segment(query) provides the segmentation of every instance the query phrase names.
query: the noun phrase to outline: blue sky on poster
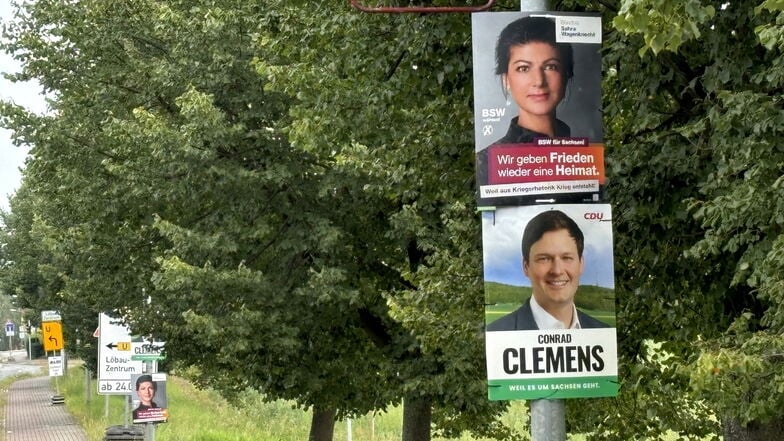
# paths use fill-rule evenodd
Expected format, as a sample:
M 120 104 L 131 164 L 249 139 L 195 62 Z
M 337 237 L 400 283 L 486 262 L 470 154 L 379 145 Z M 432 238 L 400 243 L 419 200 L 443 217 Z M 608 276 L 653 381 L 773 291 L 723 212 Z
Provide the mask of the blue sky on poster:
M 0 127 L 0 209 L 9 210 L 8 199 L 19 187 L 21 180 L 21 170 L 28 153 L 28 147 L 15 147 L 11 140 L 11 132 Z M 13 83 L 2 77 L 0 81 L 0 100 L 12 102 L 24 106 L 37 113 L 43 113 L 46 109 L 46 104 L 39 85 L 35 83 Z M 4 52 L 0 52 L 0 72 L 7 73 L 18 72 L 21 68 L 18 62 Z M 13 18 L 13 10 L 10 0 L 0 0 L 0 18 L 4 23 Z
M 576 221 L 584 235 L 585 241 L 583 256 L 585 260 L 585 268 L 580 280 L 581 285 L 591 285 L 614 289 L 613 242 L 612 236 L 611 211 L 609 204 L 577 204 L 573 205 L 547 205 L 499 208 L 494 212 L 483 212 L 482 219 L 484 280 L 518 286 L 530 286 L 530 282 L 522 271 L 521 240 L 522 232 L 529 219 L 546 209 L 559 209 Z M 601 217 L 601 221 L 584 219 L 590 217 Z

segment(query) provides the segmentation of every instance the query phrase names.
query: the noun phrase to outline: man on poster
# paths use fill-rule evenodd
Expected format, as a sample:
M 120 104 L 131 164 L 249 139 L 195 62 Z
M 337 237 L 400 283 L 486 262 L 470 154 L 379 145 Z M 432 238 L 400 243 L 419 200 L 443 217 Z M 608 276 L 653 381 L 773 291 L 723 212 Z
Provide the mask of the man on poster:
M 608 328 L 608 325 L 577 310 L 574 300 L 585 265 L 583 256 L 584 236 L 576 222 L 560 210 L 548 210 L 537 215 L 529 221 L 523 233 L 522 242 L 523 272 L 531 282 L 532 296 L 517 310 L 498 319 L 487 326 L 487 331 Z
M 553 206 L 500 207 L 493 212 L 483 212 L 483 244 L 486 302 L 486 352 L 488 375 L 488 397 L 492 400 L 581 398 L 615 396 L 617 392 L 617 344 L 614 313 L 614 281 L 613 274 L 611 210 L 607 204 L 562 204 Z

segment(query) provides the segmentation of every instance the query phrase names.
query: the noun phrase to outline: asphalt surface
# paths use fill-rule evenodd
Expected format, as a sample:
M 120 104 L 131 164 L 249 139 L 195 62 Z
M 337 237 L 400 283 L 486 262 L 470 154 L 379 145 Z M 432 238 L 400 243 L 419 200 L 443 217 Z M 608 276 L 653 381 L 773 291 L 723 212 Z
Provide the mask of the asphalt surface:
M 34 362 L 27 359 L 27 353 L 24 351 L 14 351 L 10 353 L 7 351 L 2 351 L 0 354 L 0 380 L 15 375 L 28 373 L 33 375 L 38 374 L 44 375 L 46 374 L 42 369 L 40 361 Z

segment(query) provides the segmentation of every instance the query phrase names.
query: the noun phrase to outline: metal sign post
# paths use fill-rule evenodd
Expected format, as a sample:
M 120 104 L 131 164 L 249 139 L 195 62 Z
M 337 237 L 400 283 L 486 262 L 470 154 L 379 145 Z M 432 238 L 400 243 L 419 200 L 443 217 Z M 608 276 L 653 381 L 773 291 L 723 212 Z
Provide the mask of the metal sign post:
M 565 400 L 533 400 L 530 402 L 531 422 L 530 426 L 531 434 L 532 441 L 563 441 L 566 439 L 565 422 Z M 544 11 L 549 10 L 549 0 L 521 0 L 521 11 Z
M 549 10 L 549 0 L 520 0 L 521 7 L 520 11 L 545 11 Z
M 554 400 L 541 399 L 530 401 L 531 417 L 531 437 L 533 441 L 562 441 L 566 440 L 565 422 L 565 403 L 564 399 Z
M 552 400 L 541 399 L 530 401 L 530 428 L 532 441 L 566 441 L 565 420 L 565 404 L 564 400 Z M 546 11 L 550 9 L 548 0 L 521 0 L 521 11 Z

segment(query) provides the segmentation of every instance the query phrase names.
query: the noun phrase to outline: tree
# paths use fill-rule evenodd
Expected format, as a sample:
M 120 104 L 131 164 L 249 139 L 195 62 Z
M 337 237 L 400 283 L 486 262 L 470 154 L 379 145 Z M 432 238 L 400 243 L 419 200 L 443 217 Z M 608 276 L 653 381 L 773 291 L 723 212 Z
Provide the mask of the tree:
M 263 56 L 258 65 L 259 71 L 270 78 L 270 88 L 295 98 L 290 113 L 292 119 L 287 132 L 294 146 L 334 160 L 325 173 L 341 198 L 336 213 L 350 217 L 339 222 L 342 226 L 380 217 L 389 221 L 373 229 L 351 226 L 351 232 L 361 243 L 374 244 L 376 256 L 369 256 L 390 275 L 390 285 L 379 290 L 389 306 L 388 315 L 416 339 L 416 358 L 398 358 L 406 395 L 406 407 L 414 407 L 411 415 L 426 414 L 432 405 L 437 425 L 452 434 L 472 426 L 478 432 L 490 430 L 500 403 L 487 403 L 483 357 L 483 297 L 481 289 L 478 219 L 473 200 L 473 152 L 470 124 L 471 75 L 469 18 L 464 15 L 367 15 L 350 11 L 339 15 L 324 2 L 310 12 L 286 5 L 291 2 L 273 2 L 281 12 L 269 29 L 303 30 L 260 39 Z M 417 433 L 429 433 L 430 417 L 410 421 Z
M 504 404 L 487 402 L 483 356 L 479 224 L 473 200 L 469 19 L 461 15 L 365 15 L 333 2 L 268 1 L 261 4 L 225 0 L 206 2 L 76 2 L 39 1 L 28 6 L 20 25 L 9 28 L 4 46 L 26 64 L 22 78 L 34 77 L 56 94 L 53 115 L 38 118 L 6 104 L 2 109 L 4 124 L 15 129 L 19 141 L 36 146 L 7 227 L 3 283 L 36 305 L 55 300 L 70 312 L 108 310 L 130 318 L 135 330 L 167 338 L 174 358 L 203 368 L 200 380 L 229 394 L 250 387 L 315 408 L 312 438 L 329 439 L 332 418 L 406 401 L 405 440 L 429 439 L 431 424 L 447 436 L 468 428 L 480 433 L 512 436 L 496 419 Z M 552 5 L 563 11 L 599 10 L 603 15 L 608 188 L 615 215 L 618 316 L 623 384 L 619 398 L 570 402 L 569 430 L 592 433 L 596 439 L 639 439 L 673 431 L 685 439 L 699 439 L 721 431 L 713 416 L 720 418 L 726 439 L 762 439 L 781 424 L 783 391 L 754 385 L 781 383 L 782 281 L 781 105 L 782 87 L 782 6 L 776 0 L 731 2 L 642 0 L 612 1 L 563 0 Z
M 287 106 L 278 94 L 264 92 L 264 80 L 251 67 L 253 29 L 264 16 L 259 7 L 241 2 L 197 3 L 122 2 L 110 5 L 90 1 L 67 6 L 57 2 L 36 2 L 8 32 L 6 46 L 27 65 L 20 78 L 35 77 L 57 95 L 52 116 L 35 117 L 7 104 L 2 110 L 8 126 L 15 127 L 19 141 L 35 145 L 25 173 L 25 184 L 35 192 L 35 214 L 22 220 L 12 242 L 36 231 L 42 248 L 28 266 L 8 260 L 18 273 L 51 281 L 54 291 L 44 293 L 50 303 L 56 298 L 74 314 L 64 314 L 64 323 L 96 320 L 93 313 L 76 316 L 77 311 L 106 311 L 129 319 L 135 332 L 168 340 L 171 358 L 202 368 L 202 380 L 228 394 L 248 387 L 259 388 L 271 398 L 289 398 L 316 409 L 315 416 L 332 416 L 383 408 L 396 394 L 393 371 L 356 330 L 360 317 L 362 286 L 345 282 L 344 269 L 313 263 L 340 245 L 338 233 L 320 213 L 324 203 L 316 199 L 321 166 L 317 157 L 291 148 L 275 126 Z M 22 290 L 32 305 L 39 290 Z M 47 276 L 39 264 L 49 259 L 53 262 Z M 324 431 L 314 426 L 314 439 L 326 439 Z
M 410 145 L 407 156 L 387 149 L 368 153 L 353 140 L 374 141 L 372 132 L 357 138 L 346 124 L 333 134 L 336 151 L 297 142 L 297 125 L 309 125 L 309 118 L 295 117 L 307 107 L 299 106 L 284 118 L 286 105 L 273 82 L 246 69 L 254 53 L 251 38 L 259 42 L 258 69 L 278 65 L 281 57 L 301 49 L 302 33 L 285 22 L 300 16 L 309 22 L 303 33 L 323 38 L 342 26 L 363 20 L 353 10 L 329 20 L 329 28 L 319 28 L 326 8 L 310 15 L 297 4 L 271 5 L 268 11 L 227 2 L 220 6 L 139 3 L 117 5 L 110 10 L 88 2 L 67 10 L 43 1 L 31 7 L 25 25 L 12 29 L 8 47 L 27 63 L 26 73 L 58 93 L 57 116 L 35 120 L 7 109 L 9 121 L 23 133 L 19 138 L 36 146 L 25 180 L 44 197 L 46 251 L 58 257 L 62 288 L 56 293 L 89 310 L 112 310 L 131 318 L 135 330 L 165 335 L 175 356 L 203 367 L 209 383 L 228 391 L 250 386 L 307 404 L 340 405 L 342 414 L 382 407 L 403 392 L 412 415 L 428 413 L 434 391 L 448 398 L 452 409 L 478 411 L 494 408 L 463 396 L 460 381 L 470 377 L 472 392 L 483 394 L 481 351 L 481 301 L 470 205 L 470 149 L 466 149 L 467 131 L 452 131 L 453 115 L 423 133 L 425 138 Z M 372 110 L 398 104 L 391 135 L 395 149 L 418 116 L 436 112 L 443 104 L 467 115 L 468 106 L 448 103 L 450 82 L 468 91 L 467 61 L 464 54 L 456 66 L 443 66 L 455 79 L 442 77 L 432 90 L 437 102 L 421 98 L 413 111 L 402 106 L 414 95 L 404 82 L 415 71 L 378 60 L 368 66 L 374 76 L 364 89 L 374 91 L 379 61 L 399 92 L 382 92 Z M 428 50 L 460 53 L 467 40 L 461 37 L 442 49 L 438 36 L 412 42 L 422 63 L 437 64 L 442 55 L 429 59 Z M 431 145 L 436 155 L 446 155 L 431 169 L 413 170 L 420 149 Z M 438 302 L 423 321 L 414 307 L 425 294 Z M 410 429 L 412 436 L 429 437 L 429 417 Z M 363 68 L 367 55 L 357 51 L 347 68 Z M 429 325 L 439 325 L 427 342 L 414 334 Z M 453 326 L 440 320 L 445 312 L 462 319 Z M 355 106 L 365 104 L 365 95 L 345 96 Z M 270 53 L 263 45 L 278 38 L 282 44 Z M 454 272 L 446 286 L 439 280 L 442 270 Z M 425 19 L 407 19 L 415 29 L 427 26 Z M 410 50 L 396 42 L 401 63 Z M 441 353 L 440 342 L 451 344 L 450 353 Z M 468 336 L 467 352 L 456 333 Z M 454 289 L 454 300 L 444 297 L 447 289 Z M 443 36 L 455 18 L 443 23 Z M 232 292 L 230 301 L 215 293 Z M 344 331 L 346 344 L 335 344 Z M 317 382 L 312 372 L 325 370 Z M 248 365 L 258 372 L 248 377 Z M 377 123 L 371 112 L 364 118 Z
M 778 275 L 770 271 L 780 265 L 781 219 L 776 213 L 780 205 L 781 150 L 777 147 L 781 128 L 781 6 L 771 2 L 665 2 L 652 0 L 622 2 L 612 24 L 620 31 L 608 39 L 605 109 L 610 130 L 608 161 L 612 171 L 611 200 L 616 206 L 617 252 L 620 310 L 622 344 L 629 366 L 625 383 L 634 385 L 633 399 L 623 398 L 632 414 L 617 414 L 607 422 L 619 428 L 612 432 L 657 433 L 668 425 L 683 435 L 700 436 L 712 430 L 711 424 L 697 424 L 707 410 L 721 418 L 725 439 L 769 439 L 770 428 L 782 427 L 781 392 L 759 384 L 774 384 L 781 376 L 781 364 L 776 362 L 781 331 Z M 662 348 L 673 358 L 656 360 L 638 349 L 646 339 L 664 342 Z M 636 52 L 618 50 L 623 45 L 640 50 Z M 740 436 L 737 426 L 748 432 Z

